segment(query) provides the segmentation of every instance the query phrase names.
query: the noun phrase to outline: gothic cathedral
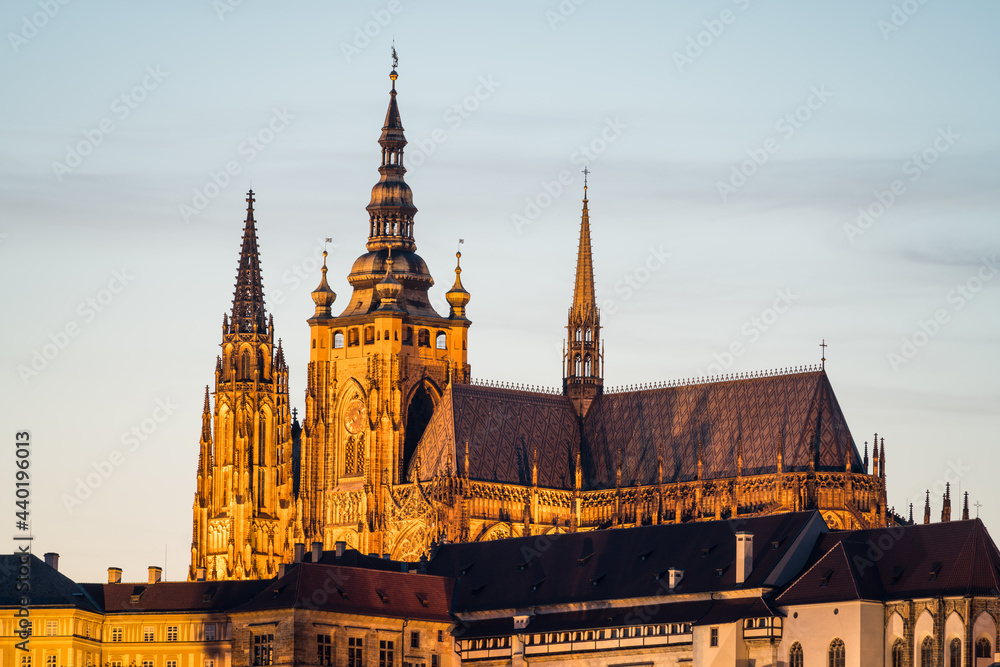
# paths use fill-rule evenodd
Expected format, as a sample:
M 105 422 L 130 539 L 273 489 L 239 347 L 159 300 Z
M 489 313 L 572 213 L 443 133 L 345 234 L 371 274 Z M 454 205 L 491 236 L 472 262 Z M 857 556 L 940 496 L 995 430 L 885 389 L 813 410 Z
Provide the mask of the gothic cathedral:
M 301 426 L 290 414 L 287 367 L 270 318 L 266 318 L 253 208 L 254 196 L 250 192 L 232 314 L 223 320 L 222 353 L 217 362 L 213 409 L 206 389 L 194 517 L 190 578 L 234 579 L 274 577 L 279 562 L 291 562 L 296 543 L 320 542 L 329 550 L 340 540 L 365 553 L 387 554 L 398 560 L 417 560 L 436 542 L 484 540 L 660 523 L 754 516 L 818 508 L 832 528 L 869 528 L 904 521 L 886 507 L 884 444 L 875 439 L 870 472 L 867 443 L 861 456 L 823 366 L 680 381 L 609 392 L 603 387 L 604 357 L 594 280 L 587 185 L 585 179 L 574 291 L 568 315 L 561 393 L 473 380 L 467 358 L 470 295 L 463 287 L 458 262 L 447 315 L 436 312 L 427 295 L 434 281 L 426 264 L 416 252 L 413 197 L 404 179 L 403 153 L 406 143 L 398 106 L 395 70 L 382 134 L 380 176 L 370 195 L 367 250 L 354 263 L 347 278 L 353 291 L 339 315 L 332 314 L 336 295 L 327 282 L 326 253 L 310 319 L 305 418 Z

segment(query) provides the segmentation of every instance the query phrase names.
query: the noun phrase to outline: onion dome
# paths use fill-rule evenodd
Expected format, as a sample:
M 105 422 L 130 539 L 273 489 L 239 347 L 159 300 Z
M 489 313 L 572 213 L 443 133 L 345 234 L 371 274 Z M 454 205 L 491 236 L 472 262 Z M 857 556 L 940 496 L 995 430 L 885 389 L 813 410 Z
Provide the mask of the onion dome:
M 331 307 L 336 298 L 336 294 L 330 287 L 327 280 L 327 270 L 326 260 L 328 253 L 324 249 L 323 256 L 322 277 L 319 285 L 312 293 L 312 298 L 316 306 L 314 317 L 331 317 Z
M 446 294 L 446 298 L 451 307 L 450 317 L 457 319 L 465 319 L 465 308 L 471 299 L 471 295 L 464 288 L 461 281 L 460 275 L 462 271 L 460 264 L 461 252 L 456 253 L 457 262 L 455 271 L 456 277 L 454 285 Z

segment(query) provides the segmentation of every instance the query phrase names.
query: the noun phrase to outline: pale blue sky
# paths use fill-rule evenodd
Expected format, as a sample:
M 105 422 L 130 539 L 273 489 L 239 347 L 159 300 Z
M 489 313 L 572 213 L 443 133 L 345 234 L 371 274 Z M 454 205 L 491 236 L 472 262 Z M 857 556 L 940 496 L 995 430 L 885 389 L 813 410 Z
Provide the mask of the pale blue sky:
M 387 102 L 390 39 L 400 53 L 398 87 L 420 252 L 436 276 L 436 299 L 451 285 L 456 240 L 463 237 L 463 281 L 471 293 L 470 362 L 477 377 L 558 386 L 564 318 L 571 294 L 580 203 L 580 146 L 612 139 L 588 162 L 597 288 L 605 307 L 606 375 L 610 385 L 689 377 L 710 369 L 737 372 L 815 363 L 825 336 L 830 377 L 860 447 L 876 430 L 886 438 L 890 501 L 899 511 L 924 489 L 952 479 L 980 503 L 988 527 L 1000 530 L 1000 498 L 995 485 L 1000 425 L 1000 280 L 983 260 L 1000 251 L 997 181 L 1000 176 L 1000 47 L 994 35 L 1000 12 L 994 1 L 706 2 L 583 2 L 564 18 L 558 2 L 284 3 L 245 0 L 219 16 L 227 1 L 69 3 L 64 5 L 16 0 L 0 8 L 0 77 L 7 102 L 0 107 L 0 263 L 7 324 L 0 360 L 3 433 L 31 428 L 35 444 L 32 512 L 37 552 L 60 551 L 63 570 L 82 580 L 101 580 L 111 564 L 136 581 L 168 551 L 167 577 L 182 578 L 187 567 L 203 385 L 212 382 L 222 314 L 230 308 L 247 187 L 256 189 L 265 295 L 291 366 L 292 402 L 301 409 L 318 240 L 332 236 L 330 284 L 344 299 L 350 262 L 364 250 L 369 190 L 377 179 L 378 137 Z M 177 408 L 71 513 L 60 499 L 122 445 L 121 434 L 157 415 L 157 399 Z M 888 357 L 941 309 L 944 323 L 911 360 L 893 367 Z M 187 222 L 181 211 L 229 160 L 241 171 Z M 68 324 L 80 328 L 43 371 L 24 380 L 18 372 Z M 749 156 L 768 159 L 724 201 L 719 188 Z M 850 227 L 895 181 L 900 194 L 866 229 Z M 545 205 L 531 224 L 517 227 L 511 217 L 525 214 L 526 198 Z M 792 306 L 763 328 L 779 292 L 790 290 Z M 280 129 L 260 151 L 243 142 L 269 125 Z M 67 174 L 58 166 L 81 141 L 88 154 Z M 988 277 L 970 299 L 949 291 L 977 278 Z M 545 190 L 565 169 L 568 185 L 550 202 Z M 894 7 L 919 8 L 889 33 Z M 121 293 L 102 292 L 122 268 L 128 277 Z M 367 23 L 371 43 L 344 56 Z M 736 342 L 745 350 L 729 364 L 717 361 Z M 655 272 L 643 268 L 657 252 L 671 255 Z M 935 161 L 924 170 L 908 160 L 926 151 Z M 689 62 L 678 62 L 691 41 L 704 44 Z M 11 454 L 0 460 L 0 477 L 10 480 Z M 111 297 L 98 313 L 85 300 Z M 114 130 L 90 147 L 101 125 Z

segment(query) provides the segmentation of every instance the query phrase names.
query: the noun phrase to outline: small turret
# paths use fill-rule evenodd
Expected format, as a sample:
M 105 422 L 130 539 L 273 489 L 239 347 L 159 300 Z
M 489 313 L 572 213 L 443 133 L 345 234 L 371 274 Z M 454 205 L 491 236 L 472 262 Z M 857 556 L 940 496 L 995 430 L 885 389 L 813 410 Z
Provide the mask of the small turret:
M 328 253 L 324 249 L 323 256 L 322 275 L 320 283 L 311 295 L 316 307 L 314 318 L 331 318 L 331 307 L 336 298 L 336 294 L 330 287 L 327 280 L 327 259 Z
M 472 296 L 465 290 L 460 277 L 462 270 L 460 266 L 461 252 L 456 253 L 456 267 L 455 272 L 456 276 L 454 286 L 445 294 L 446 298 L 451 307 L 450 317 L 456 319 L 465 319 L 465 309 Z

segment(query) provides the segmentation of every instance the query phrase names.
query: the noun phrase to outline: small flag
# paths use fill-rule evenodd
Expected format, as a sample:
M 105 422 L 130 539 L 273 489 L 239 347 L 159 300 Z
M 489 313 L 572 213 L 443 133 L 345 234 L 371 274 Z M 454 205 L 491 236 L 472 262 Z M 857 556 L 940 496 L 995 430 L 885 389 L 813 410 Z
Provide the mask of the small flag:
M 331 237 L 327 237 L 325 240 L 326 243 L 332 243 L 333 239 Z

